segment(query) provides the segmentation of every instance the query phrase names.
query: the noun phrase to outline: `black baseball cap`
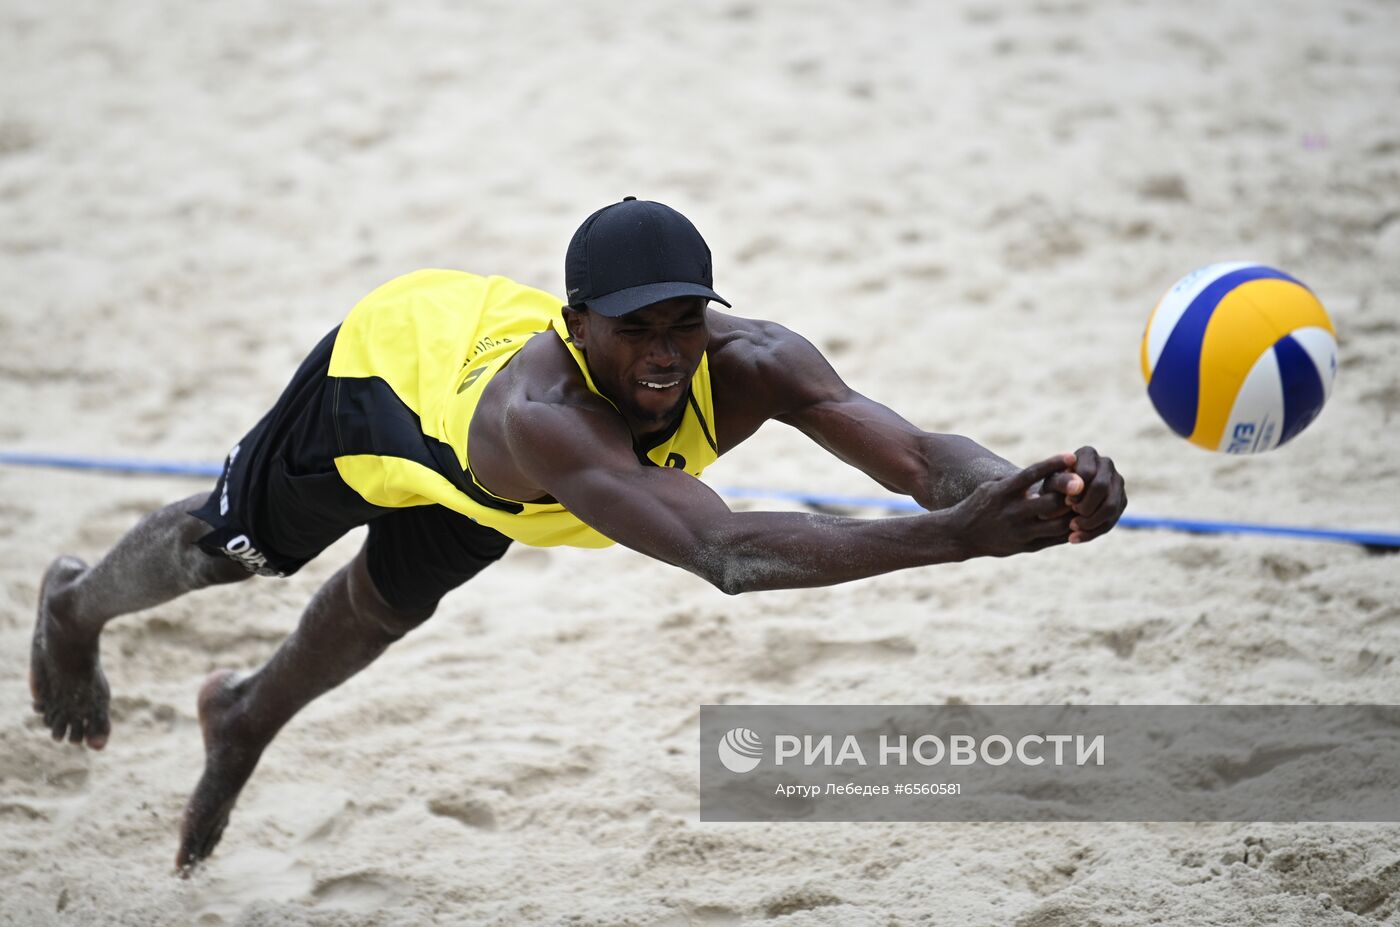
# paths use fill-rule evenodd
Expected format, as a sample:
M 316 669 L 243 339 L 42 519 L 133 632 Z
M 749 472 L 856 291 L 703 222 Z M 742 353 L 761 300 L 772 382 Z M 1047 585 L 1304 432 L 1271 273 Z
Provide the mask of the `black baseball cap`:
M 569 243 L 565 261 L 566 299 L 571 306 L 583 306 L 603 316 L 617 317 L 673 297 L 698 296 L 731 306 L 713 290 L 711 256 L 708 246 L 690 221 L 669 206 L 629 196 L 595 212 L 582 223 Z

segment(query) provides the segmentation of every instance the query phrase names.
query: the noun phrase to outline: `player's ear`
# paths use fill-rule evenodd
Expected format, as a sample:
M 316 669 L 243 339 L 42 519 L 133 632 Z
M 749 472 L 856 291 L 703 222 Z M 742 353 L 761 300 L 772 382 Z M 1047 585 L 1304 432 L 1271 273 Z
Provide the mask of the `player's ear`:
M 562 315 L 569 333 L 571 342 L 582 351 L 586 342 L 587 322 L 589 315 L 586 307 L 566 305 L 561 308 Z

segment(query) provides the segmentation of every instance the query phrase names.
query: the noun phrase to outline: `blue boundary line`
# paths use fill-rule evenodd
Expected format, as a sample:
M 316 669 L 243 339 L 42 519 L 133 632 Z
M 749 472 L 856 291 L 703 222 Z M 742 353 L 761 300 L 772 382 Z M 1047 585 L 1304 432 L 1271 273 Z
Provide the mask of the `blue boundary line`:
M 186 462 L 128 458 L 98 458 L 45 454 L 33 454 L 13 452 L 0 452 L 0 464 L 71 469 L 129 474 L 142 474 L 205 477 L 218 477 L 222 472 L 222 464 L 195 462 Z
M 1120 519 L 1120 526 L 1131 528 L 1159 528 L 1195 533 L 1228 534 L 1255 534 L 1361 544 L 1371 546 L 1400 548 L 1400 533 L 1318 528 L 1298 526 L 1161 517 L 1125 513 Z M 852 508 L 873 508 L 890 511 L 921 512 L 923 508 L 910 499 L 899 497 L 866 497 L 733 487 L 713 487 L 720 495 L 732 498 L 762 498 L 807 504 Z
M 1358 544 L 1375 548 L 1400 548 L 1400 533 L 1162 517 L 1124 513 L 1119 523 L 1123 528 L 1162 529 L 1204 534 L 1250 534 Z M 0 464 L 58 468 L 130 474 L 184 476 L 217 478 L 222 471 L 222 464 L 125 458 L 102 458 L 0 451 Z M 895 512 L 918 512 L 923 510 L 913 500 L 900 497 L 868 497 L 744 487 L 713 487 L 720 495 L 734 499 L 766 499 L 818 506 L 876 509 Z

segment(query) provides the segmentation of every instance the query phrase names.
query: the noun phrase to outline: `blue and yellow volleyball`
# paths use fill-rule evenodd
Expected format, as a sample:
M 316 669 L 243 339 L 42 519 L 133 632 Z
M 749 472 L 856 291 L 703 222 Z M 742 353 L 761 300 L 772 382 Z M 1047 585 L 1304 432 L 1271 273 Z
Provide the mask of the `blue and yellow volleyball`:
M 1160 416 L 1173 431 L 1202 448 L 1229 453 L 1259 453 L 1279 447 L 1296 437 L 1314 420 L 1330 395 L 1337 368 L 1336 332 L 1323 305 L 1306 285 L 1284 272 L 1257 263 L 1214 263 L 1184 276 L 1163 296 L 1150 317 L 1141 344 L 1141 364 L 1150 399 Z

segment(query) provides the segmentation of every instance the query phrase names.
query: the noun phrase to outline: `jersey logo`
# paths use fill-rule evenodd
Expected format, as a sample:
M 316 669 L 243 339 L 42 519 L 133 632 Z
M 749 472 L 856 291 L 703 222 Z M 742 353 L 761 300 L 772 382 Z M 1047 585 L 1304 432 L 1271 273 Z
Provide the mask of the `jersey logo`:
M 269 565 L 265 556 L 255 548 L 246 534 L 240 534 L 227 542 L 222 549 L 227 556 L 243 565 L 248 571 L 260 575 L 278 577 L 286 575 Z
M 681 454 L 674 452 L 670 452 L 665 462 L 664 466 L 668 468 L 675 468 L 684 470 L 686 466 L 686 460 Z
M 485 371 L 486 367 L 480 367 L 468 373 L 462 384 L 461 384 L 456 391 L 459 395 L 472 385 L 481 375 Z

